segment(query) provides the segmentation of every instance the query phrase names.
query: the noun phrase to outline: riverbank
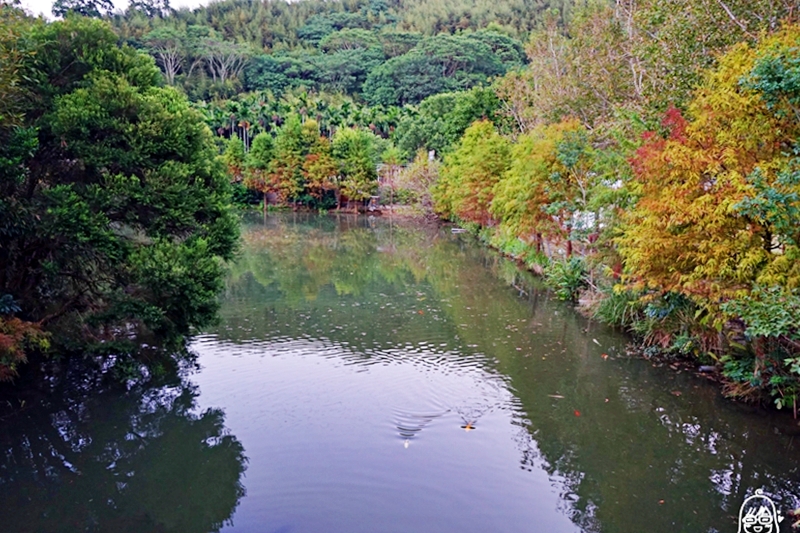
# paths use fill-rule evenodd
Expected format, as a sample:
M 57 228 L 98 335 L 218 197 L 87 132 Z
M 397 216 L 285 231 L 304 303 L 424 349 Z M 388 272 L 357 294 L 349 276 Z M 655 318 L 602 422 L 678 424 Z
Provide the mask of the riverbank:
M 519 239 L 503 235 L 497 228 L 483 228 L 474 224 L 462 224 L 441 220 L 443 225 L 464 229 L 477 241 L 542 279 L 558 298 L 571 304 L 575 310 L 584 316 L 620 330 L 630 336 L 631 341 L 625 351 L 629 356 L 648 360 L 655 366 L 664 366 L 678 372 L 690 372 L 716 384 L 728 398 L 750 404 L 782 408 L 787 407 L 797 419 L 796 404 L 793 397 L 777 406 L 770 391 L 754 387 L 742 388 L 741 373 L 733 358 L 754 350 L 751 341 L 745 337 L 743 324 L 727 323 L 723 332 L 717 332 L 717 354 L 701 352 L 702 338 L 693 338 L 689 330 L 695 308 L 688 314 L 680 306 L 691 307 L 691 302 L 679 302 L 659 315 L 652 312 L 653 304 L 615 285 L 620 279 L 613 277 L 613 269 L 590 255 L 549 257 L 542 252 L 543 247 L 524 243 Z M 684 322 L 674 319 L 679 314 Z M 559 251 L 555 245 L 548 248 Z M 725 354 L 726 345 L 730 352 Z

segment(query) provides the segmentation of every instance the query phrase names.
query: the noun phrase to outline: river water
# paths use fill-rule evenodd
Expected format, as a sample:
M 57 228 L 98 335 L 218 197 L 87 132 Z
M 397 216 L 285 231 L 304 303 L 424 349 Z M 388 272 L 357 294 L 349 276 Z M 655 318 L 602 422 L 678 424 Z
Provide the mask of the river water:
M 192 340 L 198 364 L 174 376 L 121 388 L 98 388 L 77 377 L 58 394 L 30 399 L 33 405 L 0 422 L 0 531 L 257 532 L 261 533 L 454 532 L 736 532 L 740 503 L 760 487 L 783 513 L 800 505 L 800 427 L 789 417 L 722 399 L 717 386 L 697 376 L 625 357 L 626 337 L 580 316 L 513 263 L 480 247 L 472 238 L 430 225 L 380 218 L 283 214 L 245 217 L 242 251 L 227 280 L 219 324 Z

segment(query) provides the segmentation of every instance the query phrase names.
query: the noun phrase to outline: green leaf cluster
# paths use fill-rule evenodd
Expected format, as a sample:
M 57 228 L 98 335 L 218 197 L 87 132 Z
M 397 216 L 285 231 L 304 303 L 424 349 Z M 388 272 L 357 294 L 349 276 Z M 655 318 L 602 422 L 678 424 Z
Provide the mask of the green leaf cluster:
M 80 349 L 90 343 L 132 340 L 144 334 L 175 340 L 214 319 L 217 292 L 221 287 L 223 262 L 232 258 L 238 238 L 237 224 L 229 210 L 229 181 L 219 161 L 212 136 L 202 117 L 176 89 L 159 87 L 159 72 L 151 57 L 119 44 L 107 22 L 71 17 L 49 24 L 29 19 L 23 34 L 35 53 L 25 60 L 29 75 L 22 83 L 27 94 L 20 124 L 0 123 L 0 199 L 0 293 L 11 295 L 19 307 L 16 315 L 49 331 L 58 346 Z

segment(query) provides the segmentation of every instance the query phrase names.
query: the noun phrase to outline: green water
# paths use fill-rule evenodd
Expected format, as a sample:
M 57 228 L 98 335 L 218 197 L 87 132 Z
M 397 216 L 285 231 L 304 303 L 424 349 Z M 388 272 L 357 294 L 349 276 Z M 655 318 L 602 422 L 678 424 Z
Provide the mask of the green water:
M 28 398 L 32 405 L 4 424 L 0 438 L 0 531 L 356 532 L 736 532 L 739 505 L 759 487 L 784 511 L 800 506 L 799 427 L 792 418 L 729 402 L 705 379 L 623 356 L 627 338 L 580 316 L 513 264 L 481 248 L 470 238 L 439 227 L 382 218 L 285 214 L 245 218 L 243 250 L 227 281 L 219 325 L 196 337 L 192 344 L 199 365 L 170 380 L 122 389 L 62 378 L 56 395 Z

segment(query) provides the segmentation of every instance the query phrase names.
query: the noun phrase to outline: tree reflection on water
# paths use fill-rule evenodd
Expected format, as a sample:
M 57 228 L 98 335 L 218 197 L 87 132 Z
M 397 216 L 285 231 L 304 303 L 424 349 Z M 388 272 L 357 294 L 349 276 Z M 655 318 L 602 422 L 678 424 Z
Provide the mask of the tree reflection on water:
M 243 256 L 229 280 L 224 311 L 226 327 L 218 336 L 239 343 L 265 334 L 272 339 L 315 338 L 346 347 L 352 363 L 370 365 L 392 356 L 395 347 L 416 346 L 423 340 L 437 339 L 424 347 L 432 365 L 457 364 L 450 360 L 479 354 L 487 375 L 503 375 L 517 402 L 515 417 L 522 468 L 546 470 L 561 493 L 562 509 L 583 531 L 733 531 L 740 502 L 757 488 L 763 488 L 784 511 L 800 505 L 800 476 L 796 438 L 800 431 L 790 417 L 737 404 L 721 397 L 718 387 L 695 377 L 624 357 L 626 338 L 583 317 L 549 297 L 545 288 L 510 262 L 471 243 L 468 236 L 454 236 L 431 227 L 352 218 L 295 217 L 274 217 L 247 228 Z
M 157 383 L 107 384 L 98 368 L 87 368 L 86 362 L 71 366 L 50 392 L 29 394 L 24 402 L 18 398 L 4 402 L 14 409 L 4 414 L 0 431 L 0 530 L 12 532 L 199 532 L 217 531 L 229 521 L 245 491 L 241 481 L 246 461 L 242 444 L 226 431 L 222 409 L 197 409 L 198 390 L 184 377 L 174 375 Z

